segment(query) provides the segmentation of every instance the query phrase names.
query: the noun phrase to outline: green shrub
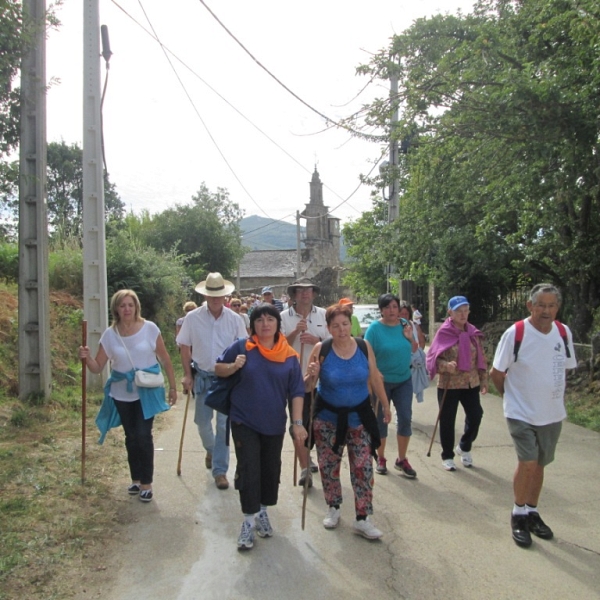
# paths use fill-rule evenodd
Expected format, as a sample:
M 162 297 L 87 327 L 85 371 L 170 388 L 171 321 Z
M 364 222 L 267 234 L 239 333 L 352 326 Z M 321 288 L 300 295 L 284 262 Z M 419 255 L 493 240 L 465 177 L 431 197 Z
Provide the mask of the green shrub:
M 0 280 L 3 280 L 7 283 L 14 283 L 18 281 L 19 261 L 19 255 L 18 244 L 6 242 L 0 242 Z

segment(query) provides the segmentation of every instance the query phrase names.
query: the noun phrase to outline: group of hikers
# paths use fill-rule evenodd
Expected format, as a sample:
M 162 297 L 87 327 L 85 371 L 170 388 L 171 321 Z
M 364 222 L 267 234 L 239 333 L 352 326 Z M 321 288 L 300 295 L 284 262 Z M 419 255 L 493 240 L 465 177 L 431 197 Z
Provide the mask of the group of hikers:
M 508 328 L 499 342 L 489 373 L 480 331 L 468 321 L 470 305 L 466 296 L 454 296 L 447 302 L 447 316 L 424 354 L 425 337 L 413 317 L 411 306 L 393 294 L 382 294 L 377 301 L 382 316 L 369 324 L 363 339 L 357 333 L 351 300 L 344 299 L 326 309 L 314 305 L 320 287 L 305 277 L 287 287 L 288 306 L 263 293 L 263 301 L 253 306 L 247 321 L 233 306 L 235 285 L 217 273 L 211 273 L 194 289 L 206 299 L 202 305 L 186 304 L 184 317 L 177 323 L 177 340 L 184 373 L 183 391 L 195 395 L 195 420 L 205 452 L 205 464 L 220 491 L 229 489 L 229 424 L 236 457 L 234 485 L 239 494 L 243 519 L 237 545 L 240 550 L 252 549 L 256 535 L 264 538 L 274 535 L 267 508 L 277 504 L 286 428 L 291 436 L 300 468 L 299 485 L 313 486 L 313 474 L 319 473 L 327 509 L 322 525 L 328 530 L 338 527 L 343 499 L 339 468 L 346 448 L 354 499 L 353 531 L 371 541 L 384 535 L 372 522 L 374 475 L 387 475 L 386 443 L 393 404 L 396 414 L 397 455 L 393 466 L 406 478 L 418 477 L 408 458 L 413 396 L 422 401 L 424 389 L 436 375 L 442 469 L 456 472 L 455 456 L 466 469 L 474 465 L 472 449 L 483 417 L 480 395 L 488 391 L 488 376 L 504 400 L 504 412 L 518 458 L 513 484 L 514 503 L 511 515 L 512 538 L 522 548 L 532 545 L 531 534 L 549 540 L 554 534 L 540 517 L 538 506 L 546 465 L 553 461 L 564 413 L 565 371 L 576 366 L 571 330 L 555 320 L 561 304 L 561 293 L 553 284 L 539 284 L 532 288 L 526 305 L 531 316 Z M 153 416 L 177 402 L 177 389 L 173 367 L 157 325 L 142 318 L 139 299 L 133 290 L 119 290 L 111 300 L 112 325 L 103 333 L 96 356 L 92 358 L 88 347 L 80 347 L 79 354 L 93 373 L 100 373 L 110 360 L 111 370 L 97 422 L 103 437 L 108 429 L 123 424 L 131 481 L 127 491 L 144 502 L 152 501 L 154 447 L 152 435 Z M 230 415 L 214 412 L 204 401 L 214 379 L 233 377 L 240 380 L 232 389 Z M 164 387 L 142 382 L 138 372 L 158 374 L 162 364 L 167 380 L 167 404 Z M 464 431 L 455 446 L 455 424 L 459 403 L 465 411 Z M 310 455 L 313 445 L 316 450 L 316 464 Z

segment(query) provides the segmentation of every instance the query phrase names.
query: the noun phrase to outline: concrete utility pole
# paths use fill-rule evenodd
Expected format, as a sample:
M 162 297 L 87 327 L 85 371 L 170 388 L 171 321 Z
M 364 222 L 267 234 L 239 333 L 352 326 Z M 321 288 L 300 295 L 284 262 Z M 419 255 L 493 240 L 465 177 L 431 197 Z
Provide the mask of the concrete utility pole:
M 296 233 L 297 241 L 296 239 L 297 258 L 296 277 L 296 281 L 302 277 L 301 268 L 301 236 L 300 217 L 300 213 L 298 210 L 296 213 Z
M 390 96 L 391 100 L 394 105 L 394 110 L 391 123 L 392 138 L 390 144 L 390 167 L 392 174 L 392 179 L 390 183 L 389 200 L 389 208 L 388 217 L 390 224 L 399 217 L 399 201 L 397 172 L 398 164 L 398 142 L 395 135 L 395 131 L 398 121 L 399 110 L 398 105 L 398 76 L 396 72 L 390 75 Z
M 46 8 L 45 0 L 23 0 L 23 11 L 26 22 L 34 24 L 35 41 L 23 58 L 21 80 L 20 178 L 19 187 L 19 288 L 18 292 L 19 308 L 18 333 L 19 365 L 19 397 L 24 400 L 32 394 L 48 397 L 51 390 L 51 364 L 49 310 L 48 255 L 48 234 L 46 192 L 46 94 L 45 27 Z
M 88 345 L 93 355 L 97 352 L 100 337 L 108 324 L 108 309 L 106 268 L 104 186 L 101 133 L 100 36 L 99 0 L 84 0 L 84 8 L 83 47 L 84 51 L 83 130 L 83 254 L 84 312 L 85 318 L 88 322 Z M 87 378 L 89 387 L 97 387 L 100 383 L 100 377 L 93 375 Z

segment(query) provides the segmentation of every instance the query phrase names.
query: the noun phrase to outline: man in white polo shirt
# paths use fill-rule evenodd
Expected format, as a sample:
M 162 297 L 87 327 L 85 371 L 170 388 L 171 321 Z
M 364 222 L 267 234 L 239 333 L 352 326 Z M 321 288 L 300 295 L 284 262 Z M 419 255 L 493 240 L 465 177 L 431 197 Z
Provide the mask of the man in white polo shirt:
M 282 321 L 281 329 L 289 344 L 297 351 L 301 358 L 302 373 L 305 374 L 308 364 L 308 360 L 313 348 L 318 342 L 330 337 L 325 320 L 326 310 L 313 305 L 314 299 L 321 289 L 307 278 L 301 278 L 287 288 L 287 293 L 289 297 L 290 308 L 286 309 L 281 313 Z M 308 485 L 312 487 L 312 478 L 311 471 L 318 472 L 318 466 L 310 464 L 304 441 L 294 439 L 294 445 L 301 468 L 300 486 L 304 485 L 305 480 L 308 476 Z M 311 394 L 305 394 L 303 416 L 304 426 L 308 428 Z
M 230 486 L 226 475 L 229 465 L 229 448 L 226 444 L 226 415 L 219 413 L 205 405 L 205 397 L 214 376 L 214 367 L 217 359 L 227 347 L 239 338 L 247 337 L 244 323 L 238 314 L 225 307 L 225 298 L 236 288 L 230 281 L 224 280 L 220 273 L 209 273 L 206 280 L 199 283 L 194 290 L 206 297 L 206 303 L 186 315 L 176 340 L 180 347 L 184 374 L 183 383 L 184 391 L 194 389 L 196 404 L 195 419 L 206 455 L 205 462 L 206 467 L 211 469 L 217 488 L 224 490 Z M 213 429 L 212 419 L 216 412 L 216 433 Z M 191 365 L 192 359 L 196 372 L 195 377 L 192 376 Z

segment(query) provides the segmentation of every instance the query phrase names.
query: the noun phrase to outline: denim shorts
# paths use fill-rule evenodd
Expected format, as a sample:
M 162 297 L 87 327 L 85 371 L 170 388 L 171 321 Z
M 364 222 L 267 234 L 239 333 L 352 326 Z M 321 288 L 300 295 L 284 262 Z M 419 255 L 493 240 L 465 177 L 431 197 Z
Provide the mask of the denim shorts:
M 397 427 L 397 435 L 407 437 L 412 435 L 412 429 L 411 425 L 412 417 L 412 404 L 413 396 L 412 378 L 400 383 L 393 383 L 383 382 L 391 408 L 392 403 L 396 409 Z M 377 415 L 380 437 L 383 439 L 388 437 L 388 424 L 383 422 L 383 411 L 380 403 Z

